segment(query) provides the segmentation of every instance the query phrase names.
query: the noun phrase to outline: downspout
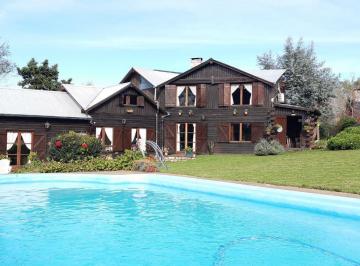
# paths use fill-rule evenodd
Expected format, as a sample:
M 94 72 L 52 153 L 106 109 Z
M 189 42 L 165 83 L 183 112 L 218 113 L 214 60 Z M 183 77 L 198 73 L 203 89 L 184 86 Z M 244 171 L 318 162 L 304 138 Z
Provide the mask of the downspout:
M 155 123 L 155 141 L 157 145 L 158 143 L 158 118 L 160 106 L 158 101 L 157 100 L 157 87 L 155 87 L 154 90 L 154 100 L 156 104 L 156 108 Z

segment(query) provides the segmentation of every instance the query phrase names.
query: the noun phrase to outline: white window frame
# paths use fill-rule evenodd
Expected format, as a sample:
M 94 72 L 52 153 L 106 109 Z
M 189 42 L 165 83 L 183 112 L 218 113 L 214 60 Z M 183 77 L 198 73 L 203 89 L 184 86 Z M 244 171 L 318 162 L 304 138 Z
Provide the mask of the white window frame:
M 253 98 L 252 84 L 244 84 L 242 88 L 248 90 L 251 94 L 250 99 L 250 103 L 244 106 L 252 105 L 252 96 Z M 234 106 L 234 102 L 233 99 L 232 95 L 235 91 L 235 90 L 239 88 L 240 84 L 231 84 L 231 95 L 230 93 L 231 100 L 231 105 Z M 240 104 L 235 106 L 243 105 L 242 93 L 244 91 L 240 90 Z
M 197 100 L 196 87 L 197 86 L 177 86 L 176 101 L 176 106 L 179 107 L 196 107 Z M 188 103 L 188 97 L 186 92 L 185 100 L 185 104 L 184 106 L 180 106 L 179 100 L 179 96 L 183 91 L 183 90 L 187 88 L 189 88 L 191 91 L 195 96 L 195 100 L 194 105 L 189 106 Z
M 186 137 L 185 142 L 185 147 L 186 147 L 188 143 L 187 142 L 187 132 L 188 132 L 187 128 L 188 126 L 186 125 L 192 124 L 194 128 L 193 139 L 193 152 L 197 151 L 196 150 L 196 133 L 197 135 L 196 128 L 196 123 L 177 123 L 176 126 L 176 150 L 177 152 L 181 152 L 184 150 L 180 150 L 180 126 L 181 124 L 185 124 L 185 133 Z

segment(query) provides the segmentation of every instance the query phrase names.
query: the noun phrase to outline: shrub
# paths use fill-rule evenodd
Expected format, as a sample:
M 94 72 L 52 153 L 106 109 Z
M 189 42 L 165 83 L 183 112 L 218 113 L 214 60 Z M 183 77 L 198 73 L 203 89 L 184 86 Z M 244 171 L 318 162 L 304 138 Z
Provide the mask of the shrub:
M 314 145 L 313 149 L 320 149 L 318 150 L 326 149 L 327 147 L 327 141 L 326 139 L 322 139 L 318 141 L 315 141 L 315 145 Z
M 69 132 L 61 135 L 59 135 L 51 140 L 49 152 L 50 159 L 60 162 L 70 162 L 88 158 L 92 158 L 97 157 L 100 153 L 102 149 L 101 142 L 96 137 L 84 134 L 81 134 L 73 132 Z
M 134 162 L 133 170 L 135 171 L 152 172 L 156 172 L 159 170 L 157 165 L 155 161 L 153 159 L 147 158 L 145 159 L 141 159 Z
M 351 127 L 357 124 L 357 120 L 353 117 L 347 116 L 343 116 L 339 121 L 337 124 L 337 128 L 339 132 L 340 132 L 349 127 Z
M 261 139 L 255 146 L 254 153 L 259 156 L 273 155 L 277 155 L 282 153 L 285 151 L 283 146 L 276 140 L 273 140 L 269 141 L 265 139 Z
M 124 154 L 116 157 L 114 159 L 107 157 L 88 158 L 83 160 L 70 162 L 66 163 L 57 161 L 41 162 L 38 164 L 30 164 L 16 170 L 17 173 L 30 172 L 50 173 L 67 172 L 81 172 L 104 171 L 133 170 L 134 162 L 142 157 L 141 153 L 137 151 L 126 150 Z
M 339 133 L 334 137 L 330 138 L 327 143 L 327 148 L 331 150 L 345 150 L 360 149 L 360 127 L 348 127 Z

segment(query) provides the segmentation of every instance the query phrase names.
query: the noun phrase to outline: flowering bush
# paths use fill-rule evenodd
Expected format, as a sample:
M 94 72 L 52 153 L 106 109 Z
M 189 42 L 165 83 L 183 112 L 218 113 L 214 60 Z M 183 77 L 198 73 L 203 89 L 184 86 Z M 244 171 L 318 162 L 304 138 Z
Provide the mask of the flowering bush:
M 285 152 L 284 148 L 277 140 L 273 140 L 269 141 L 265 139 L 261 139 L 255 146 L 254 151 L 255 154 L 259 156 L 276 155 L 283 153 Z
M 68 162 L 75 161 L 87 158 L 91 158 L 96 157 L 100 154 L 102 148 L 100 140 L 96 139 L 96 137 L 84 134 L 81 134 L 73 132 L 69 132 L 58 136 L 51 140 L 49 152 L 50 159 L 55 161 L 64 162 Z

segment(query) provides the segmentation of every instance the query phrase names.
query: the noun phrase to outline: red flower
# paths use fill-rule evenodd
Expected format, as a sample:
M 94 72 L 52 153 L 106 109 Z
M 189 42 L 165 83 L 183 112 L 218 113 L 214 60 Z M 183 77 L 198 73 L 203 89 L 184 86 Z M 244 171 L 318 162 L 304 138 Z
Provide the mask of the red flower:
M 87 143 L 83 143 L 82 145 L 81 143 L 81 147 L 84 149 L 88 149 L 88 144 Z
M 56 145 L 54 146 L 58 149 L 61 149 L 62 148 L 62 144 L 61 140 L 56 140 L 54 144 Z

